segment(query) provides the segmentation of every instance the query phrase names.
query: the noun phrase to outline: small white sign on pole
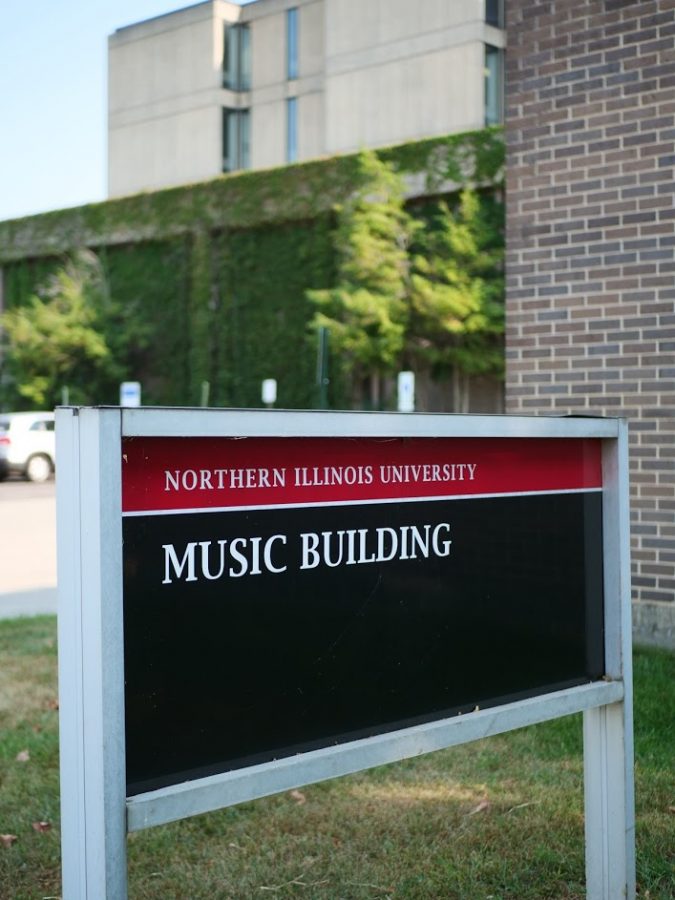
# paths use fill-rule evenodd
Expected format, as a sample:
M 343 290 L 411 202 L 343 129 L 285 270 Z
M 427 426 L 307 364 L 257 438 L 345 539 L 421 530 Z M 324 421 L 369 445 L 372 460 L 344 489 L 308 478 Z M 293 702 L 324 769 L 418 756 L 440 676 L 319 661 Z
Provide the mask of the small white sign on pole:
M 122 382 L 120 385 L 120 406 L 127 407 L 141 407 L 141 386 L 140 382 L 134 381 L 132 382 Z
M 277 396 L 277 383 L 276 379 L 270 378 L 262 381 L 262 401 L 267 405 L 272 405 L 276 402 Z
M 398 412 L 413 412 L 415 409 L 415 376 L 413 371 L 403 371 L 398 374 L 397 386 L 398 400 Z

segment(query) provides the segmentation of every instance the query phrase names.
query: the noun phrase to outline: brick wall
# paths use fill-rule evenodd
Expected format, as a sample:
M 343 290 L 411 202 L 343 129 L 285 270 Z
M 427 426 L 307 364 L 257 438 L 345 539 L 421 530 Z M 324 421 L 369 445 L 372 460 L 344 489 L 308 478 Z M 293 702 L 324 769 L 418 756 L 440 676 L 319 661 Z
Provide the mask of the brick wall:
M 625 415 L 630 421 L 634 619 L 636 639 L 675 644 L 675 0 L 512 0 L 508 5 L 506 91 L 507 168 L 507 355 L 506 410 L 510 413 Z

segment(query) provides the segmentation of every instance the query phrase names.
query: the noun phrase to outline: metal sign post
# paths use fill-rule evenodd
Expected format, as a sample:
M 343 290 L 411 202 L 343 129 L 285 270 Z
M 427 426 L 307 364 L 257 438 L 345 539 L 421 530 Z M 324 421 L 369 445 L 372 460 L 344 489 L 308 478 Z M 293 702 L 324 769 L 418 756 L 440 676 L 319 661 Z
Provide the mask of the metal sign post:
M 120 412 L 62 409 L 57 411 L 57 453 L 61 454 L 57 481 L 59 696 L 63 896 L 75 900 L 123 900 L 127 895 L 126 850 L 126 809 L 122 592 L 121 497 L 121 466 L 115 462 L 120 446 Z
M 624 693 L 621 701 L 586 710 L 584 714 L 584 775 L 587 897 L 595 898 L 635 897 L 635 826 L 633 753 L 633 706 L 629 488 L 628 481 L 628 429 L 625 420 L 617 420 L 617 439 L 603 444 L 603 484 L 604 599 L 605 657 L 606 677 L 623 685 Z
M 592 900 L 634 896 L 634 866 L 627 448 L 626 425 L 618 420 L 259 411 L 71 408 L 57 410 L 59 599 L 63 892 L 70 900 L 123 900 L 127 897 L 126 834 L 141 829 L 577 712 L 584 713 L 587 890 Z M 478 630 L 488 651 L 478 664 L 466 653 L 466 634 Z

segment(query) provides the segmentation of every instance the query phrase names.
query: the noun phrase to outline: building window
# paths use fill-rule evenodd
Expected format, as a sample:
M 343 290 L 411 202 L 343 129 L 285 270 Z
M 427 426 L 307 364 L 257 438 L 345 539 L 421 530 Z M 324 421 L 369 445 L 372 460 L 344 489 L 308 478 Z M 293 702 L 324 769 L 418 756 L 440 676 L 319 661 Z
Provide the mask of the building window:
M 223 108 L 222 133 L 223 155 L 222 170 L 228 172 L 248 168 L 250 164 L 250 111 L 246 109 L 233 109 Z
M 485 0 L 485 20 L 487 24 L 499 28 L 504 28 L 504 8 L 505 0 Z
M 298 8 L 291 8 L 287 10 L 286 21 L 286 33 L 287 41 L 286 45 L 287 53 L 287 79 L 291 80 L 297 78 L 299 73 L 298 62 Z
M 287 162 L 296 162 L 298 155 L 298 147 L 297 134 L 298 130 L 297 111 L 297 98 L 289 98 L 287 101 L 287 129 L 286 156 Z
M 251 58 L 250 45 L 250 33 L 248 25 L 225 25 L 223 63 L 223 86 L 233 91 L 244 91 L 250 89 Z
M 502 122 L 503 92 L 503 51 L 491 45 L 485 45 L 485 125 L 494 125 Z

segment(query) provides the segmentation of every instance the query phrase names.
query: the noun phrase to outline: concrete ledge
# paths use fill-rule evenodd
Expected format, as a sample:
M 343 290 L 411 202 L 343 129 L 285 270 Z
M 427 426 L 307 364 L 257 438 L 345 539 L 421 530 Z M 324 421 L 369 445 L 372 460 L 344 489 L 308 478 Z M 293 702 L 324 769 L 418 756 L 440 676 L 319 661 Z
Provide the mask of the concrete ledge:
M 636 644 L 640 644 L 663 647 L 669 649 L 675 649 L 675 603 L 661 602 L 636 602 L 632 606 L 633 639 Z

